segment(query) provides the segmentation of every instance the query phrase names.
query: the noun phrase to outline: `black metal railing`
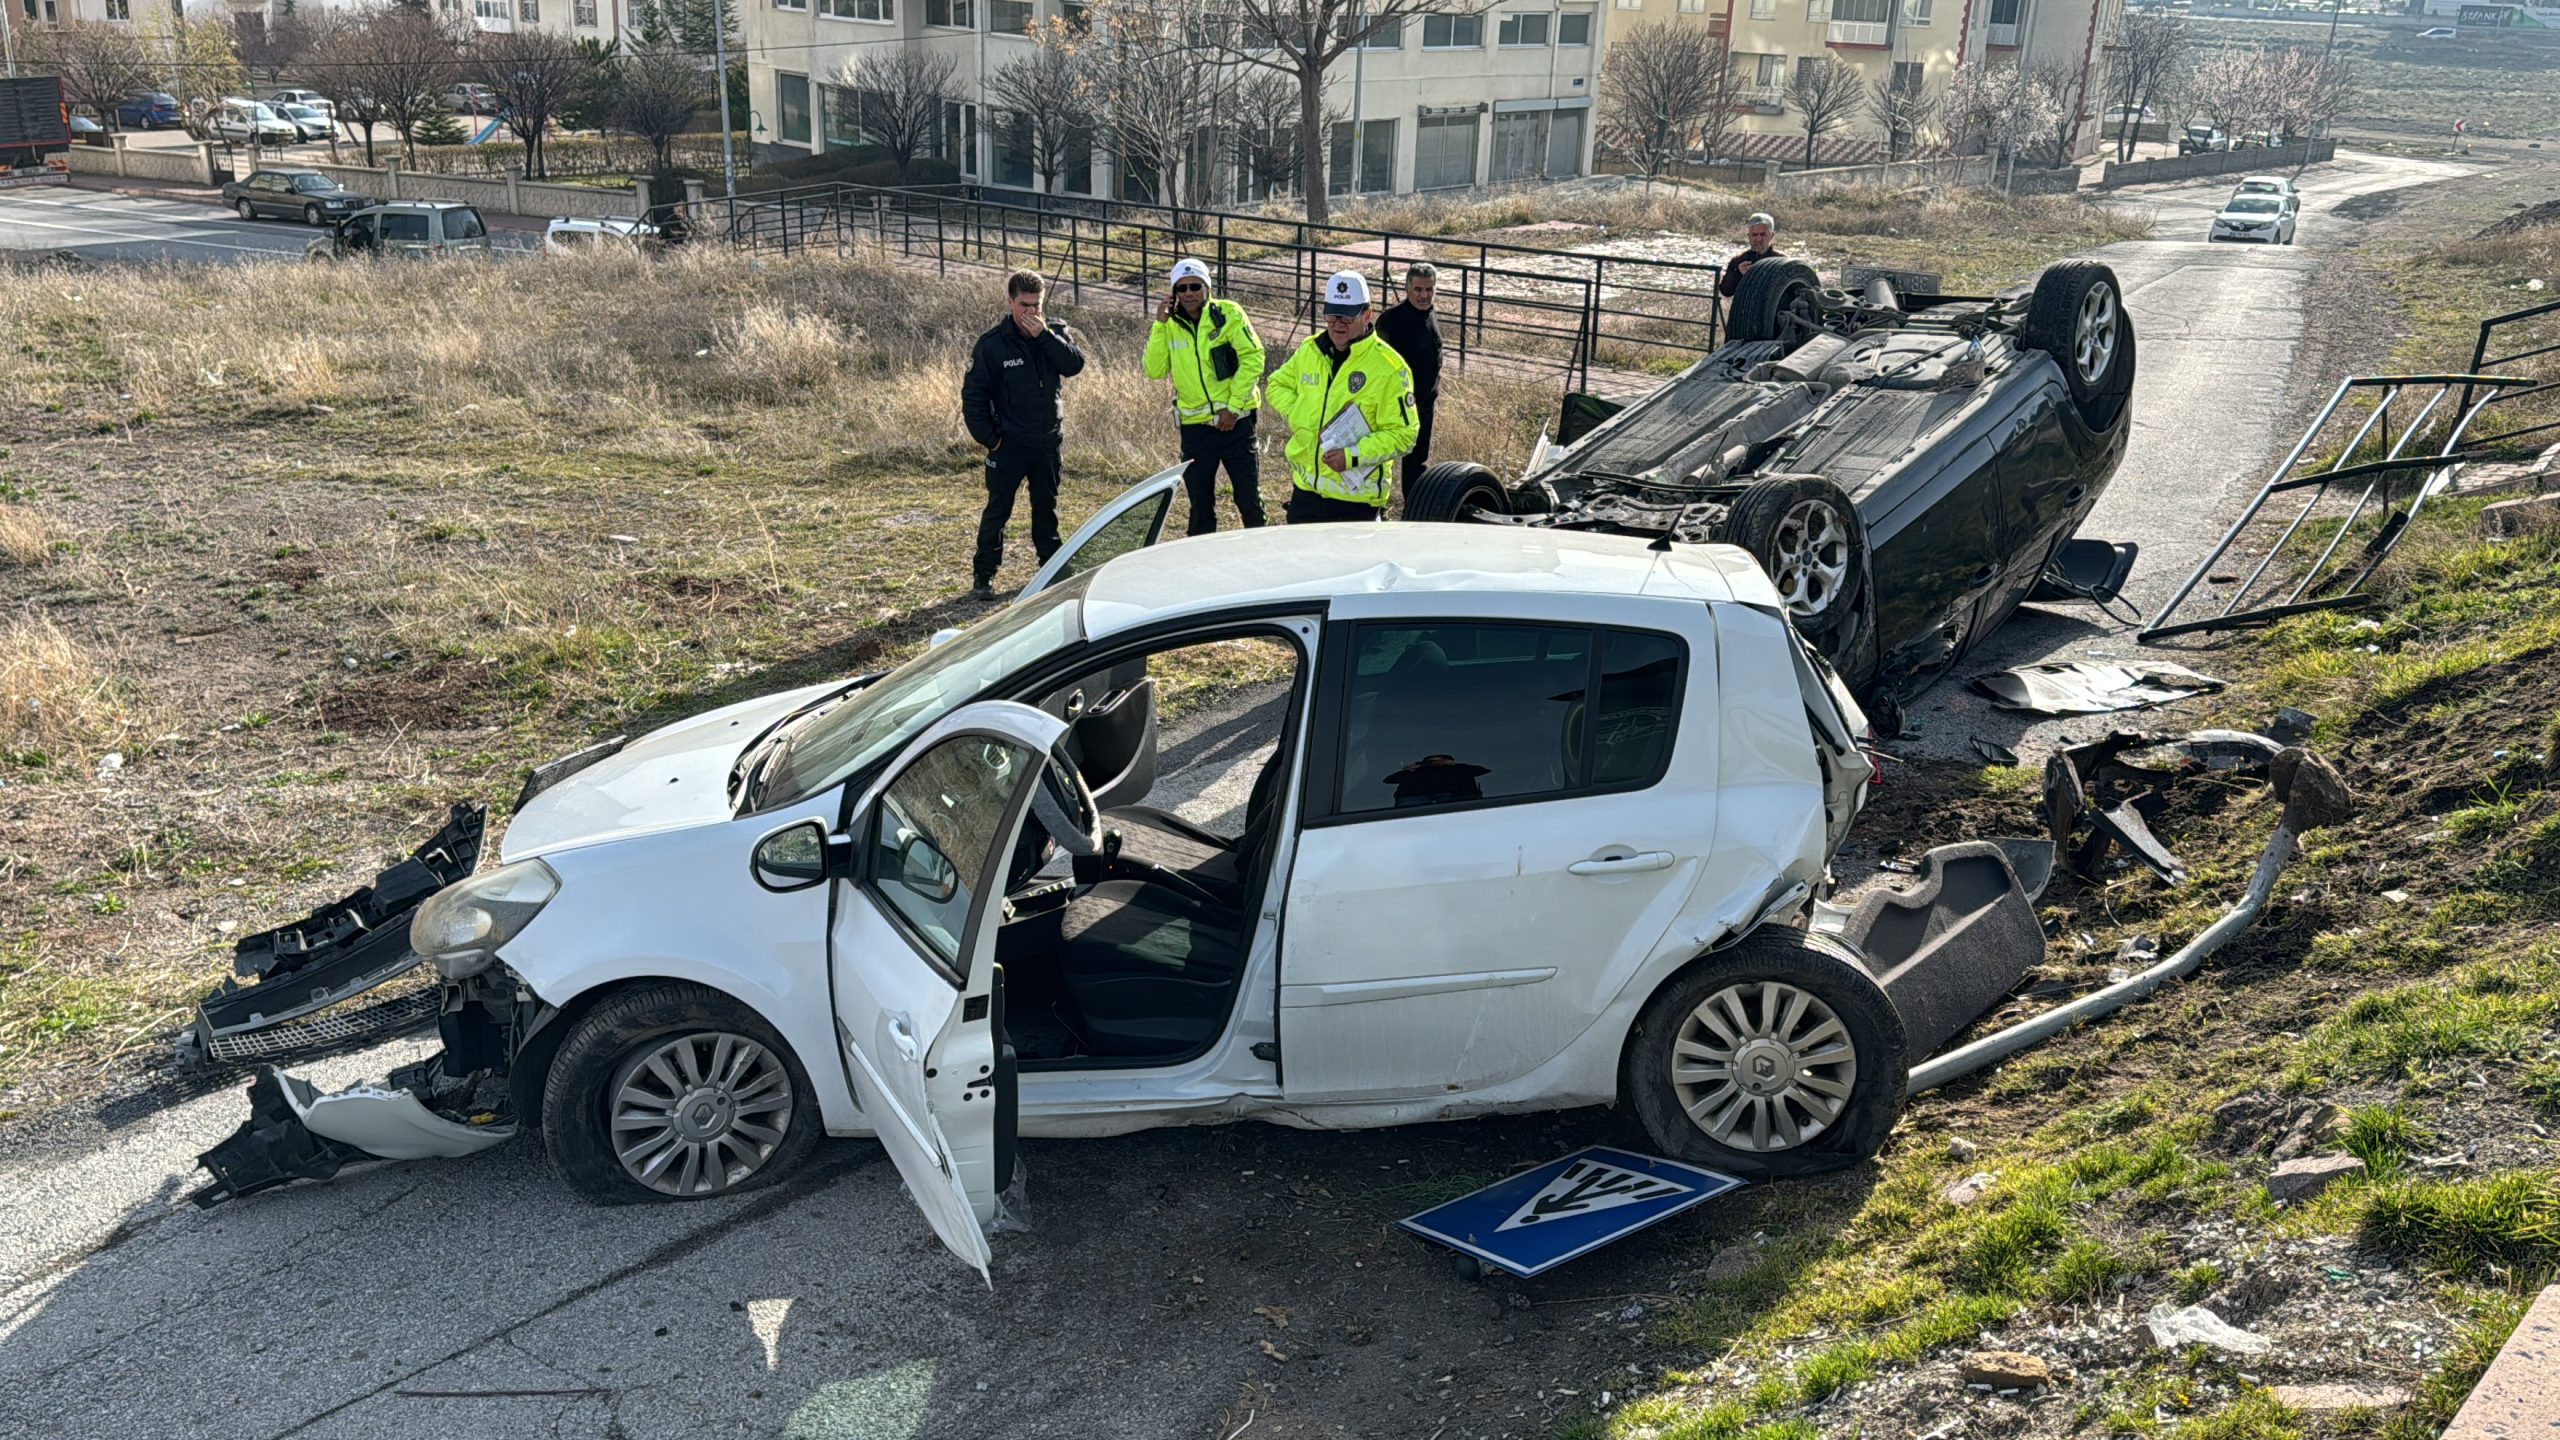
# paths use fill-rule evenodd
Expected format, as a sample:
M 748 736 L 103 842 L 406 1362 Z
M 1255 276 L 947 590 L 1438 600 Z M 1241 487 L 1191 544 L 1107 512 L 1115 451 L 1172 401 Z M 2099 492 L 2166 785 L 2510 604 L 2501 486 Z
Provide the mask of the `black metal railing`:
M 2510 389 L 2497 397 L 2498 403 L 2522 409 L 2521 401 L 2560 390 L 2560 351 L 2560 300 L 2493 316 L 2480 323 L 2469 371 L 2474 374 L 2501 373 L 2526 375 L 2536 382 L 2527 387 Z M 2560 429 L 2560 419 L 2503 430 L 2479 443 L 2492 444 Z M 2463 411 L 2468 412 L 2473 391 L 2467 386 L 2463 395 Z M 2493 353 L 2493 346 L 2520 344 L 2526 347 Z
M 1442 272 L 1436 301 L 1451 365 L 1559 374 L 1566 389 L 1591 389 L 1595 370 L 1625 378 L 1673 373 L 1717 347 L 1723 318 L 1715 287 L 1718 265 L 1385 231 L 1228 212 L 1125 205 L 1068 207 L 981 195 L 963 187 L 913 189 L 835 183 L 705 201 L 691 217 L 699 229 L 744 247 L 788 253 L 877 248 L 948 274 L 952 266 L 1038 269 L 1083 304 L 1124 299 L 1143 313 L 1161 303 L 1165 273 L 1177 258 L 1198 258 L 1211 267 L 1217 291 L 1256 312 L 1313 323 L 1323 281 L 1333 270 L 1358 269 L 1383 291 L 1411 262 L 1428 260 Z

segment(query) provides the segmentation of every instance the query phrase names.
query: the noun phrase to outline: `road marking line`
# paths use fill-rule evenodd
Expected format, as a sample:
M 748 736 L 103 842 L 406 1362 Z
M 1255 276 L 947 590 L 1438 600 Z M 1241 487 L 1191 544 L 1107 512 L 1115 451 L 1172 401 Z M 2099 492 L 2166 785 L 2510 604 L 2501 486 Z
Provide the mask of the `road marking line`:
M 192 245 L 266 255 L 289 255 L 297 253 L 290 249 L 237 245 L 176 235 L 119 235 L 104 233 L 98 225 L 54 224 L 26 219 L 0 219 L 0 229 L 21 228 L 61 231 L 98 237 L 64 244 L 60 248 L 76 249 L 115 244 L 155 243 Z

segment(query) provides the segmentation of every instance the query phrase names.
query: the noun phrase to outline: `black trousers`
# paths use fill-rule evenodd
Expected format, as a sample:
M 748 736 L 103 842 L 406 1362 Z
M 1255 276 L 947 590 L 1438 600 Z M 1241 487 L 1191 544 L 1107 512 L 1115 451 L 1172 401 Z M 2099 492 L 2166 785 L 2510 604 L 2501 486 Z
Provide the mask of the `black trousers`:
M 1256 528 L 1267 523 L 1260 490 L 1255 415 L 1245 415 L 1228 431 L 1219 431 L 1213 423 L 1180 425 L 1180 456 L 1187 462 L 1182 477 L 1189 500 L 1189 535 L 1212 533 L 1217 529 L 1216 480 L 1220 465 L 1224 465 L 1243 527 Z
M 1432 441 L 1436 394 L 1414 396 L 1419 419 L 1419 429 L 1415 447 L 1402 459 L 1401 474 L 1402 482 L 1409 486 L 1416 481 L 1428 464 Z
M 1005 529 L 1012 517 L 1016 496 L 1025 481 L 1029 481 L 1032 543 L 1037 557 L 1045 563 L 1061 545 L 1056 504 L 1061 481 L 1060 451 L 1057 446 L 1033 446 L 1019 440 L 1006 440 L 988 456 L 985 467 L 987 496 L 979 525 L 973 564 L 973 580 L 980 584 L 990 583 L 1001 563 Z
M 1312 490 L 1293 487 L 1285 512 L 1287 522 L 1291 524 L 1334 522 L 1374 522 L 1384 518 L 1385 506 L 1324 496 Z

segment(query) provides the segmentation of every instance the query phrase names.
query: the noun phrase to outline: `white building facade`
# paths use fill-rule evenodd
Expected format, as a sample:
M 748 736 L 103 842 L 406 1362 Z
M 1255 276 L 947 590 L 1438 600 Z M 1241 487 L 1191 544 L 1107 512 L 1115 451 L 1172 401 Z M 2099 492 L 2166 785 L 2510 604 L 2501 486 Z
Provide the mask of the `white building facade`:
M 1415 17 L 1336 62 L 1329 76 L 1327 107 L 1336 113 L 1326 169 L 1332 193 L 1405 193 L 1589 173 L 1605 11 L 1601 3 L 1519 0 L 1476 15 Z M 843 69 L 868 47 L 885 44 L 926 45 L 951 55 L 959 68 L 933 153 L 952 162 L 966 181 L 1031 191 L 1043 188 L 1019 129 L 988 94 L 988 79 L 1035 48 L 1026 33 L 1053 20 L 1079 21 L 1082 6 L 1060 0 L 741 0 L 757 156 L 766 163 L 866 143 Z M 1098 134 L 1054 182 L 1057 194 L 1157 199 L 1149 176 L 1116 173 L 1108 144 Z M 1246 203 L 1269 194 L 1270 184 L 1219 158 L 1207 192 L 1210 203 Z M 1197 154 L 1212 156 L 1221 148 L 1204 135 Z

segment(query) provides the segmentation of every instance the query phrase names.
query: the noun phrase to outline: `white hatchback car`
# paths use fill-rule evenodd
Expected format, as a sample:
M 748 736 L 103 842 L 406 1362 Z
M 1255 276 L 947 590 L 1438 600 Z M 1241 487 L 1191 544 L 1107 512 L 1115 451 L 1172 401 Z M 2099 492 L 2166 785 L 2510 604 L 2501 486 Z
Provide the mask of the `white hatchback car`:
M 890 672 L 742 702 L 536 770 L 504 835 L 499 864 L 439 890 L 416 911 L 410 944 L 444 975 L 444 1054 L 390 1084 L 327 1095 L 273 1071 L 251 1088 L 260 1117 L 209 1155 L 206 1203 L 361 1159 L 469 1154 L 537 1122 L 559 1174 L 597 1201 L 708 1197 L 776 1180 L 828 1135 L 876 1134 L 943 1241 L 980 1271 L 1017 1135 L 1086 1136 L 1244 1118 L 1341 1129 L 1626 1101 L 1667 1153 L 1759 1177 L 1825 1170 L 1871 1154 L 1899 1116 L 1906 1064 L 1896 1004 L 1845 944 L 1801 927 L 1873 776 L 1855 703 L 1789 625 L 1762 570 L 1739 548 L 1425 523 L 1270 527 L 1156 545 L 1180 472 L 1168 469 L 1097 514 L 1008 607 Z

